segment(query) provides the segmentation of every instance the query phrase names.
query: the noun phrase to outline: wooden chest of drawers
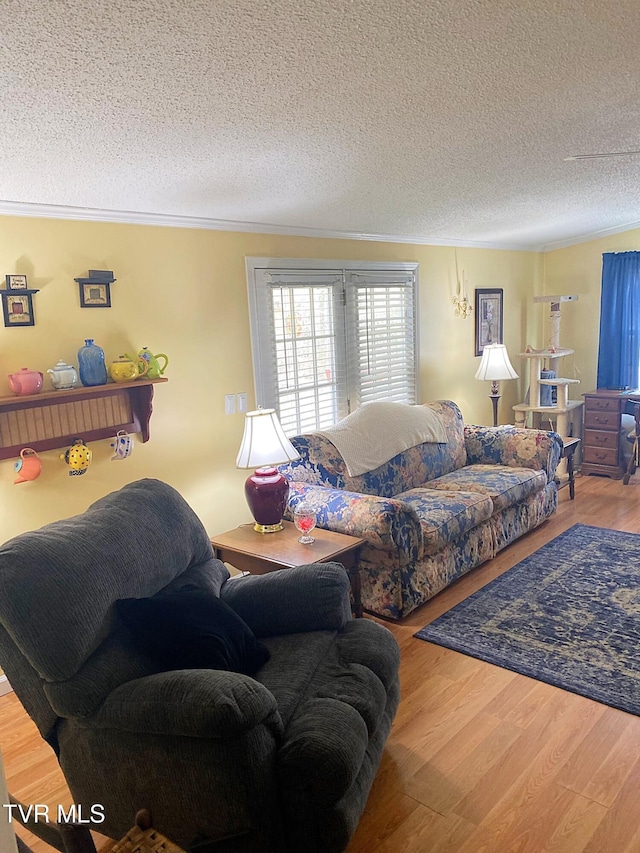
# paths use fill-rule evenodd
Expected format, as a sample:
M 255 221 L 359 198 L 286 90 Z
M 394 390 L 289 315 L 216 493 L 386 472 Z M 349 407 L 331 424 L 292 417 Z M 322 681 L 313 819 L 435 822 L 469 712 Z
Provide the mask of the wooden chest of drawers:
M 625 469 L 620 444 L 620 436 L 621 416 L 628 400 L 638 396 L 638 392 L 626 392 L 603 390 L 598 390 L 584 395 L 585 403 L 582 474 L 599 474 L 618 479 L 623 477 Z

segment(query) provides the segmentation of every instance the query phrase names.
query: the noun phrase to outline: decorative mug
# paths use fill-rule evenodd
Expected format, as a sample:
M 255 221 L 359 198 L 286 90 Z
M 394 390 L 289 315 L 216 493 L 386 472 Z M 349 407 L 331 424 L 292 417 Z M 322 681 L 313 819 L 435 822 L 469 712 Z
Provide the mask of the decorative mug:
M 114 441 L 110 446 L 114 448 L 115 454 L 111 457 L 111 461 L 123 460 L 129 457 L 133 450 L 134 443 L 133 436 L 129 435 L 126 431 L 120 430 L 117 434 Z
M 17 475 L 14 484 L 35 480 L 40 475 L 42 468 L 42 463 L 36 451 L 31 448 L 25 447 L 20 452 L 20 459 L 14 463 L 14 471 Z

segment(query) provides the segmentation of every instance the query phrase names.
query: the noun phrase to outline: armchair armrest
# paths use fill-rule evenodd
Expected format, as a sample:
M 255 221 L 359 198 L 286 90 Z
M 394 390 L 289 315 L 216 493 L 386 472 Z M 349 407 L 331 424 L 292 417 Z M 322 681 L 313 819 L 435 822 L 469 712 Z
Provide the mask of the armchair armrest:
M 562 454 L 563 444 L 561 437 L 556 432 L 510 426 L 486 427 L 475 425 L 465 425 L 464 430 L 468 464 L 500 464 L 515 467 L 521 467 L 545 471 L 548 482 L 552 482 Z
M 265 686 L 251 678 L 239 673 L 216 670 L 181 670 L 156 674 L 125 683 L 113 691 L 91 719 L 91 727 L 146 734 L 215 739 L 233 738 L 263 723 L 278 737 L 282 734 L 283 726 L 274 696 Z
M 362 538 L 376 548 L 396 553 L 401 566 L 416 561 L 421 556 L 423 540 L 420 522 L 415 510 L 404 501 L 393 498 L 386 498 L 293 481 L 290 485 L 290 498 L 287 513 L 290 518 L 296 505 L 304 500 L 316 509 L 318 527 Z
M 233 578 L 225 583 L 221 590 L 221 597 L 250 627 L 257 637 L 264 637 L 319 630 L 342 630 L 351 618 L 348 577 L 342 566 L 336 563 L 320 563 L 289 568 L 263 575 L 250 575 Z

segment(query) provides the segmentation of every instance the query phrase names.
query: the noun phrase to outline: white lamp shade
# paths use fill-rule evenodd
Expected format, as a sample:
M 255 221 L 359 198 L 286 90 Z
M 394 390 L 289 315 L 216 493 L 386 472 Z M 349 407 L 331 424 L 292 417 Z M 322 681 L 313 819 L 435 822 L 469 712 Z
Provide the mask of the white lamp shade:
M 496 343 L 485 345 L 480 364 L 474 378 L 481 380 L 495 381 L 507 379 L 515 379 L 519 378 L 511 364 L 509 358 L 505 345 Z
M 294 460 L 299 458 L 299 454 L 285 435 L 274 409 L 260 409 L 246 413 L 242 443 L 236 461 L 236 468 L 256 468 L 269 465 L 275 465 Z

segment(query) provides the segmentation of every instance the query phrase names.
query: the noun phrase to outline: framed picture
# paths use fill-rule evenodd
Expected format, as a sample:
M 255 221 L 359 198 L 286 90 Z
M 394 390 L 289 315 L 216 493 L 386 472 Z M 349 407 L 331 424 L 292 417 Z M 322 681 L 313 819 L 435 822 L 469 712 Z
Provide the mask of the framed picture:
M 6 282 L 6 286 L 8 290 L 28 290 L 27 276 L 22 274 L 8 274 L 5 276 Z
M 2 301 L 4 321 L 5 327 L 26 326 L 31 326 L 35 325 L 33 309 L 32 293 L 2 292 L 2 293 Z
M 109 282 L 101 282 L 96 281 L 92 282 L 79 282 L 80 294 L 80 305 L 84 308 L 92 308 L 111 307 L 110 288 Z
M 503 289 L 475 289 L 475 356 L 482 356 L 485 345 L 493 343 L 503 343 Z

